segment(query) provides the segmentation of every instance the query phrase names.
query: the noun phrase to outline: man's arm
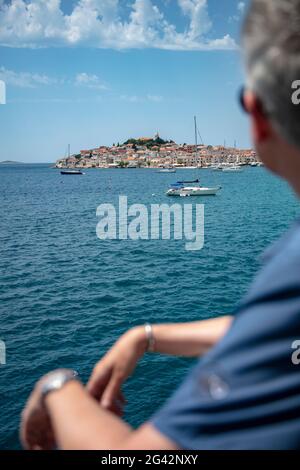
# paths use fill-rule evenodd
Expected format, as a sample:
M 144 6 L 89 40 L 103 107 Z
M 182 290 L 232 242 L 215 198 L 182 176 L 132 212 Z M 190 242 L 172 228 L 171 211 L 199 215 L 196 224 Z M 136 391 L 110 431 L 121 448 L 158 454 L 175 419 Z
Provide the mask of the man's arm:
M 25 448 L 40 448 L 45 449 L 52 448 L 55 442 L 61 449 L 147 449 L 152 450 L 167 449 L 176 449 L 176 444 L 166 438 L 150 424 L 145 424 L 135 432 L 117 416 L 122 410 L 120 403 L 122 399 L 121 388 L 122 384 L 133 371 L 137 361 L 144 352 L 147 344 L 144 328 L 138 327 L 125 334 L 97 365 L 86 389 L 78 382 L 73 381 L 66 384 L 62 389 L 52 392 L 46 397 L 45 404 L 41 406 L 41 385 L 43 378 L 36 386 L 27 404 L 22 416 L 21 439 Z M 155 338 L 155 350 L 167 354 L 176 354 L 186 356 L 198 356 L 206 352 L 219 340 L 223 337 L 231 324 L 231 316 L 188 324 L 158 325 L 153 327 Z M 94 398 L 101 400 L 101 407 Z
M 152 425 L 146 424 L 136 431 L 134 431 L 123 421 L 110 412 L 105 410 L 97 404 L 95 400 L 90 397 L 82 385 L 76 381 L 72 381 L 60 390 L 50 393 L 46 399 L 46 405 L 51 421 L 56 442 L 60 449 L 77 450 L 101 450 L 105 449 L 114 450 L 138 449 L 145 450 L 161 450 L 159 449 L 173 450 L 177 448 L 175 444 L 170 441 L 156 430 Z
M 108 409 L 113 410 L 116 403 L 120 401 L 120 396 L 121 386 L 133 372 L 139 359 L 144 355 L 147 347 L 147 339 L 144 326 L 138 326 L 128 331 L 118 339 L 114 345 L 96 365 L 87 385 L 88 390 L 97 400 L 101 401 L 101 405 Z M 213 319 L 189 323 L 153 325 L 153 334 L 155 339 L 154 352 L 165 354 L 192 357 L 199 357 L 209 351 L 227 332 L 232 322 L 232 317 L 227 316 Z
M 232 317 L 227 316 L 211 319 L 188 323 L 168 324 L 153 325 L 153 331 L 155 339 L 155 352 L 165 354 L 189 357 L 198 357 L 208 352 L 225 334 L 231 325 Z

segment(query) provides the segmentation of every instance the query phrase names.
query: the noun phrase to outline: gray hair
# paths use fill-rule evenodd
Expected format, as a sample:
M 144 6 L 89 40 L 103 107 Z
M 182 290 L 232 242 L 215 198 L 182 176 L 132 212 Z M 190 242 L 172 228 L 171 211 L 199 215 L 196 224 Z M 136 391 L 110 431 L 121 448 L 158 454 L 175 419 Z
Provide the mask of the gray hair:
M 245 55 L 248 78 L 248 87 L 258 96 L 276 129 L 289 142 L 300 148 L 300 106 L 293 103 L 292 96 L 294 92 L 292 85 L 295 81 L 300 80 L 300 0 L 252 0 L 251 4 L 246 17 L 242 33 L 242 42 Z

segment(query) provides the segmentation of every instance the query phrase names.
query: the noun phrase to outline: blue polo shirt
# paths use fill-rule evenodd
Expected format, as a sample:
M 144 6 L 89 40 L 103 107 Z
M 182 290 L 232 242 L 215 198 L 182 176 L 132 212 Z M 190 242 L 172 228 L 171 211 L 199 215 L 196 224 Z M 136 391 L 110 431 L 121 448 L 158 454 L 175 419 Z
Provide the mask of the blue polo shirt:
M 291 358 L 298 354 L 292 347 L 294 342 L 300 339 L 300 220 L 292 228 L 283 238 L 269 249 L 264 256 L 264 265 L 239 308 L 229 332 L 191 371 L 181 386 L 151 421 L 155 428 L 183 449 L 194 450 L 270 449 L 300 449 L 300 367 Z

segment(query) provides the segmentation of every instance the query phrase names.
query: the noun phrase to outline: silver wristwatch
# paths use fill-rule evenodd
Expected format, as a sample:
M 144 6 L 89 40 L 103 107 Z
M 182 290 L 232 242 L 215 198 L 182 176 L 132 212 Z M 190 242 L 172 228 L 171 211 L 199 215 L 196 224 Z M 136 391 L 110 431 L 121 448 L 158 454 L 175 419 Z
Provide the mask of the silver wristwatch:
M 51 372 L 45 376 L 41 385 L 41 398 L 44 403 L 47 395 L 53 391 L 57 391 L 64 387 L 64 385 L 73 380 L 78 380 L 78 374 L 76 371 L 69 369 L 58 369 L 52 372 Z

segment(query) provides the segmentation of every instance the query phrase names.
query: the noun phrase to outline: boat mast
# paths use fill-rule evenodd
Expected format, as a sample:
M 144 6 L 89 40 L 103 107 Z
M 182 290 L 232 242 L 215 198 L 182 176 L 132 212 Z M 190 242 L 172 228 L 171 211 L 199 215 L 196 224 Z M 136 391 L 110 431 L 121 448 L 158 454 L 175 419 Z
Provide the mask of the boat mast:
M 70 144 L 68 144 L 68 159 L 70 156 Z
M 201 143 L 204 147 L 204 142 L 202 137 L 199 131 L 197 124 L 197 120 L 196 116 L 194 116 L 195 132 L 195 148 L 196 152 L 195 152 L 197 155 L 198 145 L 198 136 L 199 138 Z M 202 166 L 202 158 L 200 158 L 201 168 Z
M 195 147 L 197 152 L 198 139 L 197 141 L 198 138 L 197 133 L 197 119 L 195 115 L 194 117 L 195 133 Z
M 197 153 L 198 142 L 197 125 L 197 120 L 196 116 L 194 116 L 194 120 L 195 134 L 195 159 L 196 161 Z

